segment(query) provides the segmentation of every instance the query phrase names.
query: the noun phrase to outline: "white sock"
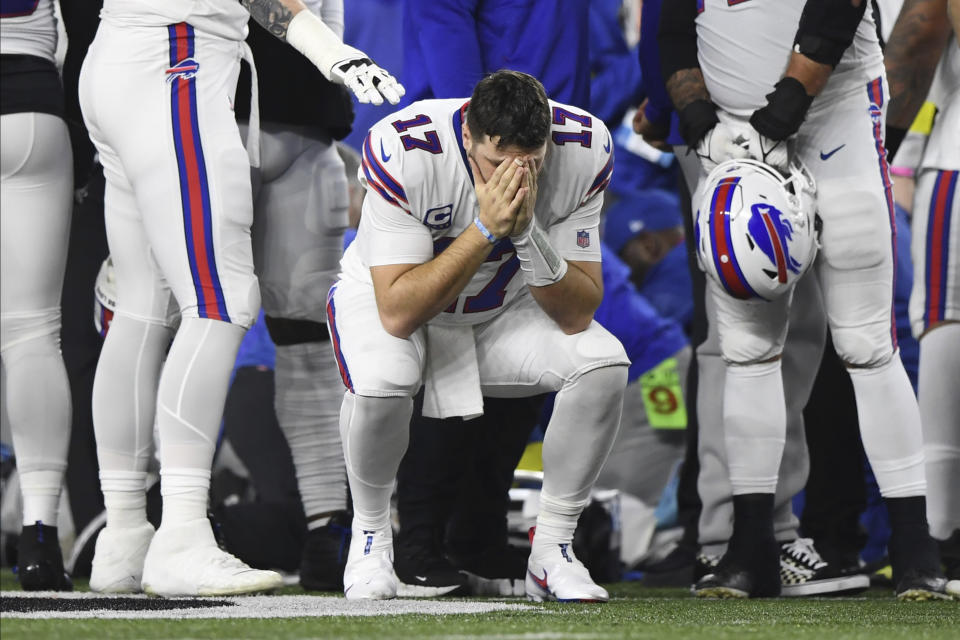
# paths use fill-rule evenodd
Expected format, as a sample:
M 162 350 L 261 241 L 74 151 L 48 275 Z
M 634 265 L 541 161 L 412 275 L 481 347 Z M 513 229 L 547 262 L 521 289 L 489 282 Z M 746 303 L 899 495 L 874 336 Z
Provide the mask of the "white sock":
M 855 393 L 862 441 L 882 496 L 888 498 L 923 496 L 926 491 L 923 448 L 919 409 L 910 383 L 897 351 L 887 363 L 875 368 L 848 368 Z
M 960 323 L 941 324 L 927 333 L 920 339 L 919 388 L 918 396 L 926 458 L 927 508 L 931 534 L 938 539 L 948 539 L 954 530 L 960 529 L 960 385 Z
M 400 462 L 406 450 L 409 439 L 409 424 L 413 408 L 412 397 L 368 397 L 345 393 L 340 421 L 343 449 L 354 506 L 354 526 L 364 530 L 381 530 L 390 528 L 390 500 Z
M 147 522 L 146 513 L 146 471 L 119 471 L 101 470 L 99 475 L 101 487 L 103 493 L 108 527 L 115 528 L 136 528 Z
M 552 496 L 544 489 L 540 495 L 539 511 L 536 522 L 536 530 L 532 544 L 535 549 L 544 547 L 545 545 L 562 544 L 572 542 L 577 523 L 580 515 L 589 502 L 589 498 L 575 501 L 558 499 Z
M 318 528 L 328 523 L 330 512 L 346 509 L 346 471 L 340 434 L 339 419 L 344 390 L 330 345 L 323 341 L 276 347 L 276 393 L 275 408 L 279 424 L 287 439 L 296 471 L 299 491 L 307 520 L 308 530 Z
M 211 474 L 209 470 L 205 471 L 200 469 L 188 468 L 161 468 L 161 493 L 163 500 L 163 506 L 162 527 L 168 527 L 183 523 L 206 518 Z
M 780 359 L 770 362 L 746 365 L 727 365 L 723 401 L 723 425 L 730 481 L 733 495 L 764 493 L 775 493 L 786 434 L 786 409 Z
M 19 472 L 19 479 L 23 502 L 23 517 L 22 522 L 23 526 L 34 525 L 39 521 L 48 526 L 57 526 L 60 497 L 63 475 L 63 469 L 57 470 L 42 469 L 28 470 L 21 468 Z

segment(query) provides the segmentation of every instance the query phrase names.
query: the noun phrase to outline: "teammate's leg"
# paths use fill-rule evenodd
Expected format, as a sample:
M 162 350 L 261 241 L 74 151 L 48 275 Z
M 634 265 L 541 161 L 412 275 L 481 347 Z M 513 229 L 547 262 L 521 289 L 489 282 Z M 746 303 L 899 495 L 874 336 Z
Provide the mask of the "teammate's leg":
M 72 181 L 71 151 L 65 122 L 54 115 L 38 113 L 15 113 L 2 116 L 3 129 L 0 192 L 0 237 L 2 241 L 0 275 L 0 353 L 5 379 L 5 394 L 2 400 L 10 422 L 20 478 L 24 509 L 19 561 L 20 581 L 25 589 L 69 589 L 71 585 L 63 572 L 56 527 L 61 487 L 66 466 L 71 408 L 69 387 L 60 350 L 60 297 L 64 274 L 71 211 Z
M 354 514 L 352 536 L 344 577 L 344 593 L 348 599 L 387 599 L 397 596 L 398 581 L 393 569 L 393 544 L 390 520 L 390 500 L 398 467 L 407 447 L 413 395 L 420 386 L 425 343 L 422 330 L 415 333 L 404 341 L 388 334 L 381 325 L 372 286 L 351 281 L 340 281 L 331 290 L 327 299 L 327 318 L 339 372 L 346 389 L 340 415 L 340 430 L 347 474 L 353 500 Z
M 256 315 L 259 299 L 249 234 L 252 215 L 249 163 L 229 107 L 239 70 L 240 45 L 197 32 L 183 23 L 163 28 L 118 27 L 102 23 L 85 64 L 85 117 L 98 123 L 103 140 L 116 152 L 129 179 L 152 255 L 179 304 L 182 320 L 161 375 L 157 395 L 157 426 L 160 439 L 161 491 L 164 497 L 162 525 L 150 544 L 144 566 L 143 589 L 163 595 L 198 595 L 248 592 L 279 586 L 279 574 L 254 571 L 217 547 L 206 514 L 211 465 L 229 377 L 241 338 Z M 196 62 L 197 69 L 168 72 L 188 57 Z
M 919 389 L 918 396 L 923 430 L 928 490 L 928 512 L 931 534 L 944 542 L 953 536 L 953 546 L 960 546 L 960 509 L 955 490 L 960 484 L 960 398 L 954 389 L 956 380 L 960 378 L 960 171 L 929 170 L 922 171 L 918 179 L 914 199 L 912 255 L 914 264 L 914 281 L 910 306 L 912 330 L 920 339 Z M 960 549 L 954 549 L 948 567 L 955 572 L 960 568 Z M 951 550 L 945 549 L 945 563 Z
M 696 346 L 696 360 L 699 371 L 695 402 L 698 426 L 697 448 L 700 466 L 697 488 L 702 504 L 698 525 L 700 549 L 694 573 L 694 582 L 708 573 L 726 550 L 733 526 L 733 505 L 724 435 L 723 406 L 726 367 L 721 356 L 715 305 L 712 295 L 706 294 L 704 303 L 707 320 L 707 334 L 702 343 Z M 785 443 L 774 500 L 774 527 L 776 538 L 781 544 L 795 540 L 798 535 L 798 521 L 792 510 L 792 498 L 806 483 L 809 461 L 804 432 L 802 410 L 810 394 L 815 372 L 810 365 L 818 359 L 823 346 L 825 325 L 818 285 L 814 279 L 800 281 L 794 293 L 796 304 L 791 305 L 787 336 L 783 349 L 781 368 L 786 405 L 786 422 Z M 685 175 L 702 178 L 700 165 L 694 154 L 677 153 Z M 696 178 L 686 180 L 692 193 L 696 193 Z
M 734 300 L 713 281 L 708 281 L 708 293 L 714 306 L 721 353 L 726 365 L 722 410 L 725 453 L 733 505 L 733 528 L 728 548 L 715 572 L 697 583 L 697 596 L 733 595 L 741 597 L 780 594 L 779 551 L 773 528 L 774 499 L 786 435 L 786 407 L 781 369 L 781 359 L 793 291 L 772 302 Z
M 944 595 L 937 548 L 929 535 L 926 517 L 924 466 L 919 407 L 897 351 L 893 322 L 894 234 L 895 225 L 892 190 L 882 140 L 883 115 L 881 79 L 810 113 L 804 159 L 811 165 L 818 184 L 818 204 L 823 223 L 818 273 L 836 351 L 848 368 L 855 391 L 862 441 L 890 515 L 892 532 L 889 549 L 899 597 Z M 832 166 L 815 158 L 815 150 L 845 139 L 843 163 Z
M 572 335 L 564 335 L 529 296 L 522 296 L 496 318 L 480 326 L 476 331 L 478 358 L 484 395 L 495 397 L 526 396 L 553 390 L 558 391 L 553 412 L 545 434 L 543 447 L 544 479 L 536 530 L 528 563 L 527 595 L 534 599 L 605 601 L 608 596 L 604 589 L 594 584 L 582 564 L 575 558 L 571 544 L 578 517 L 588 502 L 590 491 L 610 451 L 619 427 L 627 376 L 627 359 L 619 342 L 595 322 L 586 331 Z
M 91 573 L 91 590 L 105 592 L 139 592 L 144 559 L 155 530 L 146 517 L 147 466 L 154 450 L 153 433 L 156 411 L 156 394 L 163 360 L 173 335 L 174 301 L 149 255 L 149 246 L 132 192 L 115 155 L 101 143 L 101 155 L 107 183 L 104 196 L 106 226 L 116 287 L 117 307 L 102 349 L 94 382 L 92 404 L 101 489 L 104 496 L 107 524 L 98 537 Z

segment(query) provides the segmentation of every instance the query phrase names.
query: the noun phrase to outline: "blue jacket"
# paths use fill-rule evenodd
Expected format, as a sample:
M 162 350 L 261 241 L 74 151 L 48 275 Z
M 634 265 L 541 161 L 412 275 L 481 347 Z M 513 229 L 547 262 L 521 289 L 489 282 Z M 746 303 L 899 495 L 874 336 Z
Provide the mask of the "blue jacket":
M 644 0 L 641 12 L 641 32 L 639 46 L 639 58 L 643 81 L 643 90 L 649 100 L 645 112 L 649 121 L 656 123 L 670 123 L 670 134 L 666 140 L 672 145 L 685 144 L 679 134 L 677 115 L 673 111 L 673 106 L 665 86 L 665 80 L 662 76 L 660 62 L 659 46 L 657 40 L 657 34 L 660 18 L 660 11 L 663 0 Z
M 589 35 L 588 0 L 564 0 L 561 11 L 554 0 L 405 0 L 403 16 L 404 69 L 401 79 L 407 91 L 404 104 L 427 98 L 449 98 L 470 96 L 476 83 L 486 74 L 506 68 L 530 73 L 541 81 L 551 99 L 586 109 L 590 107 Z

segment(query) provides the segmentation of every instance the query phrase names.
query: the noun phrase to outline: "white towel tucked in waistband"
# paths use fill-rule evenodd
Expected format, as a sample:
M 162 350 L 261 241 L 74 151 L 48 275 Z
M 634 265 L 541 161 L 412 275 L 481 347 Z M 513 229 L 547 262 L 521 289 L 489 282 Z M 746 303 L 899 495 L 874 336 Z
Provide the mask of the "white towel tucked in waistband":
M 426 324 L 427 353 L 424 377 L 424 394 L 423 415 L 432 418 L 444 418 L 460 416 L 467 420 L 483 415 L 483 403 L 473 330 L 472 326 L 447 326 Z

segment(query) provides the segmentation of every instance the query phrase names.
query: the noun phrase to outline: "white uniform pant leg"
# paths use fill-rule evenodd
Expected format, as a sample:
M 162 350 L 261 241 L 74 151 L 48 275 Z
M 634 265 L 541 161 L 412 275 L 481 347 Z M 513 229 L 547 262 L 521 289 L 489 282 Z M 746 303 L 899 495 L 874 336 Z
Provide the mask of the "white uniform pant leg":
M 543 447 L 544 478 L 535 544 L 570 542 L 580 513 L 587 503 L 590 491 L 610 451 L 619 428 L 629 361 L 620 342 L 595 321 L 585 331 L 572 335 L 564 334 L 528 294 L 523 292 L 496 318 L 478 326 L 475 330 L 482 394 L 492 397 L 522 397 L 553 390 L 558 391 L 552 415 L 547 427 Z
M 839 357 L 846 362 L 855 389 L 862 440 L 882 493 L 886 497 L 922 496 L 925 490 L 920 417 L 915 396 L 897 353 L 893 306 L 895 266 L 895 222 L 892 189 L 883 141 L 886 94 L 882 76 L 844 92 L 812 109 L 798 137 L 798 151 L 816 179 L 818 208 L 822 219 L 821 247 L 816 266 L 832 336 Z M 824 151 L 839 147 L 838 151 L 824 159 Z
M 60 489 L 67 456 L 71 413 L 70 391 L 60 349 L 61 295 L 67 251 L 72 199 L 72 157 L 66 125 L 59 117 L 41 113 L 16 113 L 1 116 L 3 134 L 0 140 L 0 269 L 0 360 L 3 366 L 4 392 L 2 400 L 11 428 L 20 474 L 24 505 L 23 522 L 30 525 L 39 520 L 56 527 Z
M 117 304 L 98 362 L 94 383 L 92 408 L 101 476 L 106 472 L 133 472 L 145 474 L 153 448 L 153 436 L 156 413 L 156 397 L 163 361 L 171 342 L 178 317 L 175 301 L 154 259 L 131 188 L 122 172 L 122 166 L 113 151 L 104 146 L 100 153 L 106 180 L 104 199 L 107 236 L 114 270 Z
M 211 462 L 230 373 L 244 329 L 257 317 L 259 294 L 253 267 L 250 233 L 252 206 L 249 163 L 231 109 L 243 44 L 196 31 L 186 23 L 160 27 L 120 27 L 104 22 L 86 58 L 81 79 L 81 104 L 94 144 L 113 153 L 132 190 L 150 252 L 177 301 L 183 319 L 160 379 L 157 397 L 165 526 L 204 517 Z
M 331 341 L 341 379 L 346 388 L 340 415 L 340 431 L 346 468 L 353 501 L 355 529 L 382 530 L 389 525 L 390 499 L 398 468 L 409 441 L 409 424 L 413 409 L 413 397 L 421 385 L 424 358 L 426 351 L 424 329 L 419 329 L 406 340 L 389 335 L 381 325 L 372 284 L 342 279 L 331 288 L 327 300 L 327 317 Z
M 923 431 L 928 491 L 928 512 L 931 534 L 940 539 L 947 539 L 960 525 L 960 503 L 956 487 L 960 485 L 960 396 L 955 391 L 960 374 L 960 183 L 958 171 L 927 169 L 920 173 L 915 191 L 912 227 L 912 252 L 914 267 L 914 280 L 910 303 L 912 331 L 920 339 L 920 356 L 918 397 Z
M 253 267 L 250 227 L 253 216 L 249 161 L 230 107 L 239 71 L 241 44 L 206 35 L 184 24 L 147 28 L 121 28 L 103 23 L 85 61 L 81 81 L 81 104 L 91 137 L 98 149 L 107 148 L 115 155 L 132 190 L 152 256 L 176 298 L 182 316 L 221 320 L 247 327 L 254 321 L 259 307 L 259 294 Z
M 911 330 L 918 339 L 930 325 L 945 321 L 960 321 L 960 170 L 925 169 L 920 172 L 916 184 L 911 228 L 912 234 L 911 250 L 914 268 L 914 280 L 910 301 Z

